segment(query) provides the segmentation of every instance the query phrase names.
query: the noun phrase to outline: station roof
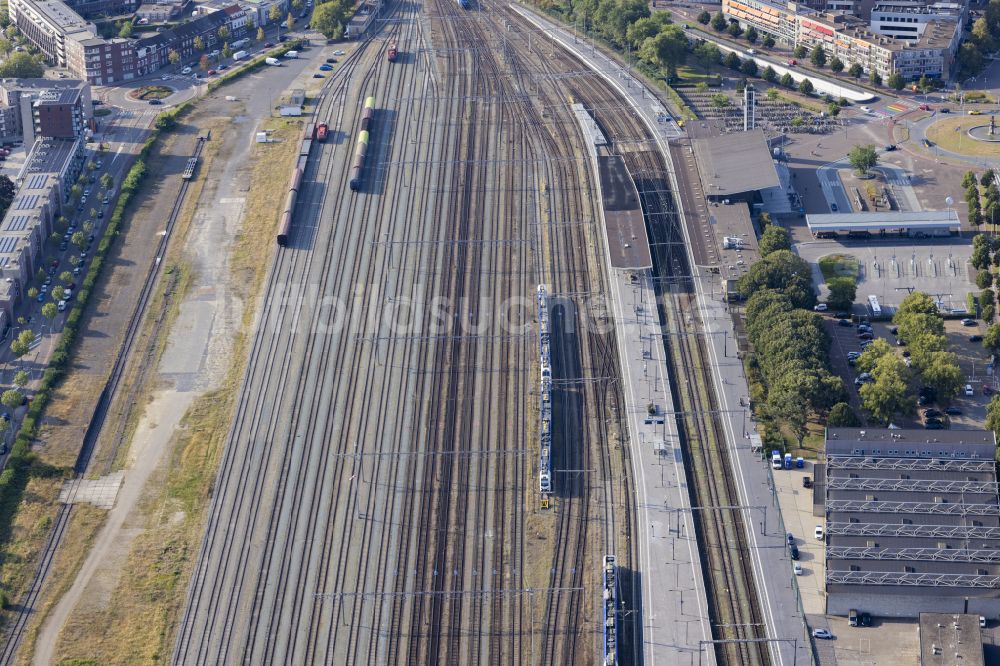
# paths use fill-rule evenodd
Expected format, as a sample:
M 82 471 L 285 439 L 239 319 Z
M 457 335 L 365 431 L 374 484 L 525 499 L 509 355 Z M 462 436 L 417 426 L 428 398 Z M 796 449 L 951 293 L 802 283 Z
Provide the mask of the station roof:
M 598 164 L 607 243 L 613 269 L 644 269 L 652 267 L 651 253 L 643 215 L 636 187 L 630 176 L 621 155 L 598 155 Z
M 693 145 L 700 174 L 706 196 L 714 198 L 731 196 L 779 186 L 780 181 L 762 129 L 746 132 L 738 132 L 694 139 Z
M 806 216 L 807 225 L 812 233 L 829 233 L 859 231 L 874 231 L 899 229 L 932 230 L 948 229 L 957 231 L 962 226 L 955 209 L 950 211 L 881 212 L 813 214 Z

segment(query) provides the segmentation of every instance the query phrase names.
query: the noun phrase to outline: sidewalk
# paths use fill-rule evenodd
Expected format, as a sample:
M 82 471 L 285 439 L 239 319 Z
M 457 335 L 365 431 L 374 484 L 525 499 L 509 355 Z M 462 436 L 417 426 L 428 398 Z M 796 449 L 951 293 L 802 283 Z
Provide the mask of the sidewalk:
M 763 508 L 767 534 L 761 534 L 760 511 L 751 509 L 746 515 L 754 519 L 746 521 L 754 569 L 768 634 L 774 640 L 772 653 L 778 666 L 811 663 L 811 644 L 799 601 L 791 564 L 785 544 L 785 534 L 771 480 L 769 465 L 759 455 L 751 452 L 749 433 L 742 431 L 747 412 L 742 404 L 749 393 L 740 359 L 727 355 L 726 341 L 728 336 L 711 334 L 718 331 L 732 331 L 733 323 L 726 304 L 707 295 L 704 280 L 715 278 L 710 275 L 694 280 L 697 287 L 701 324 L 707 333 L 722 421 L 737 476 L 736 480 L 743 504 Z M 672 119 L 664 119 L 661 105 L 650 103 L 651 94 L 633 77 L 602 53 L 576 50 L 572 33 L 535 14 L 516 6 L 518 11 L 608 79 L 633 106 L 656 137 L 662 154 L 669 158 L 667 139 L 680 135 Z M 672 187 L 676 190 L 676 177 L 671 172 Z M 690 253 L 691 243 L 687 238 L 686 246 Z

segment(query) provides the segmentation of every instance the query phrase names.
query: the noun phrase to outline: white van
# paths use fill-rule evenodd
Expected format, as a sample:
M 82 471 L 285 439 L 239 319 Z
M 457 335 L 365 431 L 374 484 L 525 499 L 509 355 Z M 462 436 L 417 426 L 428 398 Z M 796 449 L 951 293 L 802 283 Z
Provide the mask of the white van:
M 186 75 L 190 74 L 192 71 L 191 67 L 187 66 L 189 67 L 185 67 L 181 70 L 181 74 Z
M 65 300 L 60 300 L 57 305 L 58 312 L 62 312 L 66 310 L 67 304 Z
M 282 64 L 281 63 L 277 58 L 269 57 L 265 59 L 266 64 L 270 66 L 279 66 Z
M 298 55 L 298 51 L 296 51 L 292 50 L 285 53 L 285 57 L 291 59 L 296 59 Z
M 238 61 L 246 57 L 247 55 L 247 51 L 243 50 L 242 50 L 235 52 L 232 57 L 234 61 Z

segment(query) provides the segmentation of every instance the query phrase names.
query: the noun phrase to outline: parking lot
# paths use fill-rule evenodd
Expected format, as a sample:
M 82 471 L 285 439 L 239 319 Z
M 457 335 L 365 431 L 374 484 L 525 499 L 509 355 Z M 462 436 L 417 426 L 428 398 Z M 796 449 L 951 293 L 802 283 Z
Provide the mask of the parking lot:
M 966 295 L 971 292 L 978 293 L 970 267 L 972 247 L 969 239 L 961 238 L 921 239 L 882 239 L 876 236 L 862 241 L 815 240 L 798 244 L 795 251 L 814 266 L 813 276 L 822 300 L 827 294 L 818 265 L 819 259 L 830 254 L 846 254 L 854 256 L 858 260 L 859 270 L 857 285 L 858 302 L 864 303 L 869 295 L 875 295 L 883 308 L 893 309 L 912 290 L 923 291 L 938 299 L 949 309 L 966 307 Z
M 945 320 L 945 332 L 947 340 L 947 350 L 958 355 L 959 364 L 967 383 L 974 389 L 971 397 L 961 393 L 948 404 L 952 407 L 961 410 L 961 414 L 947 415 L 941 417 L 947 427 L 961 429 L 978 429 L 984 427 L 986 407 L 990 397 L 983 392 L 983 383 L 993 384 L 993 377 L 988 368 L 989 356 L 980 342 L 970 340 L 971 336 L 982 335 L 986 327 L 978 320 L 975 326 L 965 326 L 957 319 Z M 860 403 L 859 388 L 855 383 L 858 373 L 847 361 L 849 352 L 861 352 L 861 341 L 856 324 L 840 326 L 833 313 L 824 317 L 831 340 L 831 365 L 834 371 L 843 378 L 851 396 L 851 404 L 858 411 Z M 873 322 L 873 337 L 886 339 L 902 357 L 907 348 L 895 344 L 897 339 L 890 331 L 893 325 L 889 322 Z M 918 415 L 897 417 L 893 423 L 901 427 L 923 427 Z M 925 407 L 938 407 L 942 406 L 929 404 Z

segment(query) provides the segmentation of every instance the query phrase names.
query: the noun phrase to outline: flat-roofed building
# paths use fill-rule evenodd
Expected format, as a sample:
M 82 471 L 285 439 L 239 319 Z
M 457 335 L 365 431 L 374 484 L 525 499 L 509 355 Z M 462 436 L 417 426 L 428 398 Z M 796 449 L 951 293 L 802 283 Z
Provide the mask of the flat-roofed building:
M 985 662 L 981 629 L 978 615 L 959 613 L 945 613 L 930 612 L 919 614 L 920 666 L 984 666 Z
M 56 138 L 70 138 L 82 136 L 92 116 L 90 86 L 85 81 L 61 79 L 1 79 L 0 84 L 0 108 L 8 111 L 9 125 L 2 128 L 1 134 L 17 134 L 26 146 L 31 146 L 37 138 L 45 137 Z
M 826 587 L 827 613 L 846 616 L 851 610 L 884 617 L 915 617 L 924 612 L 974 613 L 994 617 L 1000 612 L 1000 512 L 995 465 L 996 439 L 992 431 L 832 428 L 826 431 L 826 459 L 821 472 L 826 520 Z
M 964 22 L 966 5 L 962 4 L 944 2 L 929 4 L 913 0 L 879 0 L 871 10 L 870 25 L 874 33 L 907 41 L 916 41 L 924 32 L 929 24 L 935 21 Z
M 961 231 L 961 224 L 956 211 L 892 211 L 849 213 L 806 214 L 807 227 L 816 238 L 833 238 L 843 235 L 857 237 L 882 236 L 901 236 L 921 238 L 953 235 Z
M 711 201 L 736 200 L 751 202 L 757 198 L 757 191 L 780 186 L 777 171 L 763 131 L 759 130 L 745 131 L 693 139 L 692 144 L 706 198 Z

